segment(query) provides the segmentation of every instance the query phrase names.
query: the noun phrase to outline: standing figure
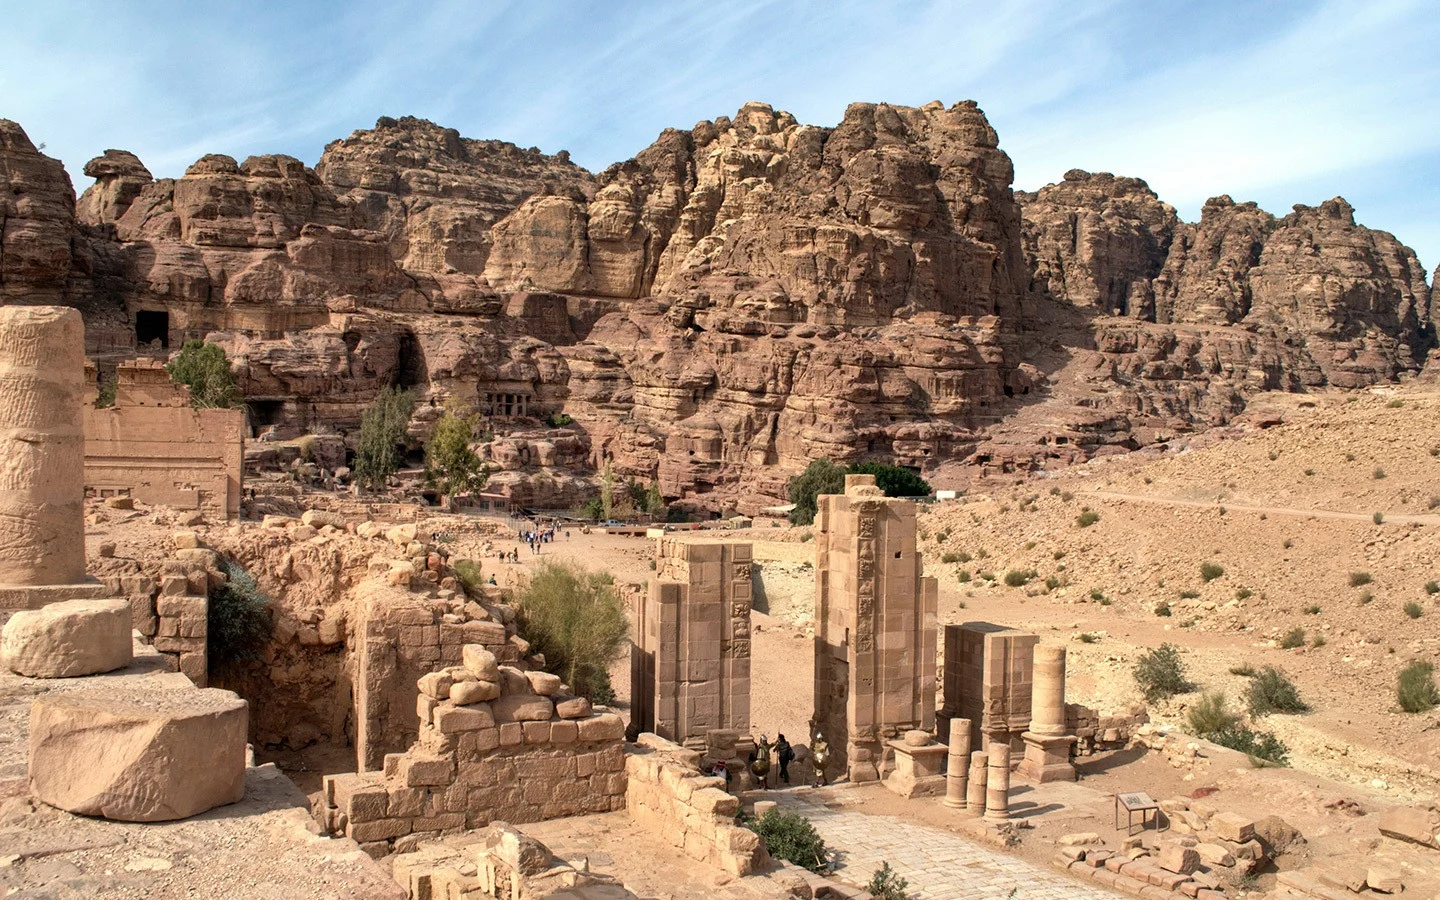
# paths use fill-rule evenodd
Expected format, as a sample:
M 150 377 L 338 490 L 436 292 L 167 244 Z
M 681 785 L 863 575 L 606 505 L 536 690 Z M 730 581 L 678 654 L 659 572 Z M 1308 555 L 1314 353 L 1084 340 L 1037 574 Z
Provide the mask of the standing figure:
M 780 779 L 785 785 L 790 783 L 788 768 L 789 763 L 794 760 L 795 754 L 782 732 L 778 737 L 775 747 L 779 768 Z
M 752 756 L 750 767 L 752 773 L 758 780 L 761 787 L 767 787 L 767 777 L 771 767 L 771 747 L 766 736 L 762 735 L 758 744 Z
M 813 768 L 813 778 L 812 785 L 816 787 L 828 784 L 825 773 L 825 769 L 829 759 L 829 747 L 822 734 L 817 731 L 811 747 L 811 756 Z

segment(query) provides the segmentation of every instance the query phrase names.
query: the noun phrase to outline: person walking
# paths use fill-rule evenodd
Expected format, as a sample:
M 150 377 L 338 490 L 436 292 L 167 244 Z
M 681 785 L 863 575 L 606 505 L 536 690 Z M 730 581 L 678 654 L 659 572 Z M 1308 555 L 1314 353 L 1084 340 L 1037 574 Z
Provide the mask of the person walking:
M 779 768 L 779 775 L 782 782 L 788 785 L 790 781 L 788 766 L 794 759 L 796 754 L 782 732 L 778 737 L 775 747 Z

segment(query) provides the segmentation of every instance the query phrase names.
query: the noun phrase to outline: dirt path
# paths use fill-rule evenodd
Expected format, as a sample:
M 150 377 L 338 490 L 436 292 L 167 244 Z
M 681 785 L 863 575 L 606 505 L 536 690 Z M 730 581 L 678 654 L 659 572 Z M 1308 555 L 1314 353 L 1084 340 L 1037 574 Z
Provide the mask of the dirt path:
M 1076 492 L 1078 496 L 1107 500 L 1189 508 L 1216 509 L 1222 508 L 1276 515 L 1344 521 L 1373 522 L 1374 513 L 1353 513 L 1329 510 L 1257 505 L 1240 502 L 1191 500 L 1105 491 L 1081 491 Z M 1417 515 L 1395 514 L 1382 511 L 1385 524 L 1407 524 L 1440 525 L 1440 515 Z

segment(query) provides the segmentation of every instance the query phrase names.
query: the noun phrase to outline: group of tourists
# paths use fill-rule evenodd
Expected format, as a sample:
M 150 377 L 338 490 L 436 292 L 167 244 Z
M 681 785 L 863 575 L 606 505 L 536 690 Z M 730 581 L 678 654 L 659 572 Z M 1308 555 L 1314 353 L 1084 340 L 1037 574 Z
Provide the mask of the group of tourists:
M 765 788 L 772 765 L 772 755 L 778 766 L 779 781 L 786 785 L 791 783 L 789 767 L 796 757 L 795 751 L 782 732 L 774 744 L 770 744 L 766 735 L 762 735 L 748 759 L 750 772 L 755 776 L 761 786 Z M 812 771 L 811 785 L 817 787 L 827 784 L 825 768 L 829 760 L 828 744 L 821 733 L 817 732 L 810 748 Z M 728 787 L 729 777 L 728 770 L 725 774 Z

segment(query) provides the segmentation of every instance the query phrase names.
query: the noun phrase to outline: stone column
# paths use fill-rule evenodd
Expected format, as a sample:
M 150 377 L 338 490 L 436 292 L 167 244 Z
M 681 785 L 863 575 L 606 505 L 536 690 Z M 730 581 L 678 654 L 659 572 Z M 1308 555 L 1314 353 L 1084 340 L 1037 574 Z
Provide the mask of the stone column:
M 84 384 L 84 335 L 80 312 L 68 307 L 0 306 L 0 586 L 48 586 L 76 584 L 85 580 L 83 517 L 84 477 L 84 441 L 81 406 Z
M 1066 734 L 1065 703 L 1066 647 L 1039 645 L 1034 648 L 1033 667 L 1032 717 L 1030 727 L 1022 736 L 1025 743 L 1025 755 L 1019 767 L 1019 775 L 1037 783 L 1076 779 L 1076 770 L 1069 758 L 1075 738 Z
M 1008 794 L 1010 782 L 1010 765 L 1011 749 L 1008 744 L 994 743 L 989 745 L 984 817 L 989 820 L 998 821 L 1007 820 L 1010 816 L 1008 808 Z
M 986 801 L 988 758 L 986 753 L 982 751 L 974 751 L 970 757 L 970 765 L 967 792 L 967 801 L 966 810 L 969 815 L 979 816 L 984 812 Z
M 967 804 L 967 796 L 969 776 L 967 769 L 971 732 L 971 721 L 967 719 L 950 719 L 949 748 L 947 763 L 947 789 L 944 804 L 953 808 L 965 808 Z

